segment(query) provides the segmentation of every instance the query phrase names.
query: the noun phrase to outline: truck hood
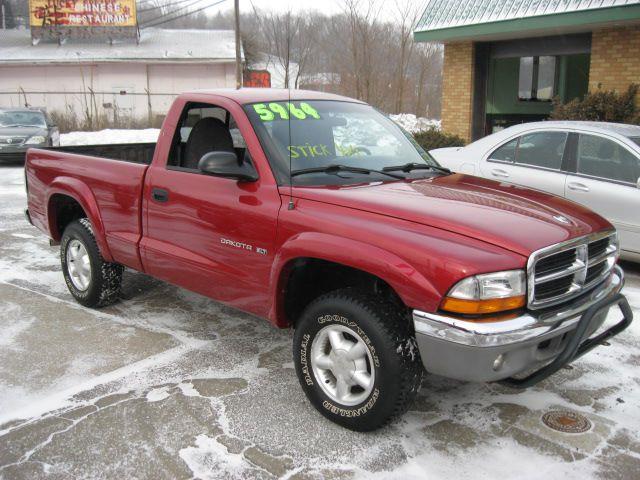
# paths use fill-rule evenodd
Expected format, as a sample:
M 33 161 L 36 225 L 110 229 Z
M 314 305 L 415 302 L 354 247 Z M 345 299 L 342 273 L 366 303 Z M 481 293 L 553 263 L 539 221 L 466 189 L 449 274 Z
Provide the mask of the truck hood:
M 573 238 L 612 227 L 606 220 L 584 207 L 556 196 L 524 187 L 461 174 L 454 174 L 420 180 L 361 185 L 322 187 L 294 187 L 294 196 L 401 219 L 453 232 L 484 241 L 526 256 L 541 248 Z

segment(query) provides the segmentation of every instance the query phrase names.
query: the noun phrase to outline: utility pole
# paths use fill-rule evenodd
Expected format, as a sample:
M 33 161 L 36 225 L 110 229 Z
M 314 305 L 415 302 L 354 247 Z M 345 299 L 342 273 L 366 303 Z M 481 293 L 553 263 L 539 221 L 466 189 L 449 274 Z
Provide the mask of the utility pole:
M 235 24 L 235 32 L 236 54 L 236 88 L 239 89 L 242 87 L 242 74 L 241 51 L 241 45 L 240 22 L 239 0 L 234 0 Z
M 4 0 L 0 0 L 0 16 L 2 20 L 2 24 L 1 25 L 3 30 L 7 28 L 6 25 L 6 13 Z

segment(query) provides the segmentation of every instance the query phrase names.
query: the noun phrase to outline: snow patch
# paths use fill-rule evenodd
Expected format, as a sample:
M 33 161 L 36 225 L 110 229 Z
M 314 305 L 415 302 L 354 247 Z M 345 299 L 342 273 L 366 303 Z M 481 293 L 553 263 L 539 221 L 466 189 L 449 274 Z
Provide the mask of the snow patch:
M 235 454 L 228 452 L 226 448 L 214 439 L 201 433 L 196 439 L 196 445 L 181 449 L 179 454 L 193 473 L 193 477 L 205 480 L 222 478 L 233 479 L 242 479 L 247 478 L 247 474 L 251 467 L 241 454 Z
M 4 322 L 2 326 L 2 330 L 0 336 L 0 347 L 10 347 L 14 341 L 21 333 L 29 328 L 35 320 L 31 317 L 24 317 L 22 313 L 22 309 L 19 305 L 11 303 L 5 303 L 3 312 Z
M 169 397 L 170 395 L 168 391 L 168 387 L 164 387 L 158 388 L 152 390 L 147 393 L 146 398 L 147 402 L 155 402 L 163 400 Z
M 400 114 L 395 114 L 389 115 L 390 118 L 408 132 L 414 134 L 433 128 L 440 131 L 441 125 L 441 121 L 439 120 L 422 117 L 417 117 L 416 115 L 407 113 L 402 113 Z
M 160 133 L 160 129 L 152 129 L 107 129 L 99 131 L 85 132 L 72 132 L 60 135 L 60 146 L 66 146 L 90 145 L 111 144 L 138 143 L 156 143 Z M 440 121 L 423 117 L 418 117 L 414 114 L 402 113 L 403 114 L 390 115 L 390 118 L 410 133 L 417 133 L 432 128 L 440 129 Z
M 105 130 L 93 132 L 72 132 L 60 135 L 60 146 L 66 146 L 112 144 L 137 143 L 156 143 L 161 129 L 145 129 L 141 130 L 127 129 L 105 129 Z
M 200 394 L 195 388 L 192 383 L 179 383 L 178 387 L 183 395 L 186 396 L 194 396 L 198 397 L 201 396 Z
M 406 463 L 392 471 L 372 472 L 362 472 L 356 475 L 357 479 L 421 480 L 427 478 L 485 479 L 508 478 L 516 478 L 520 480 L 559 478 L 566 480 L 583 480 L 587 478 L 597 478 L 596 472 L 598 467 L 595 463 L 584 461 L 568 462 L 557 456 L 547 455 L 521 445 L 510 437 L 474 448 L 461 450 L 452 454 L 444 454 L 434 448 L 409 459 Z M 418 438 L 412 439 L 419 445 Z

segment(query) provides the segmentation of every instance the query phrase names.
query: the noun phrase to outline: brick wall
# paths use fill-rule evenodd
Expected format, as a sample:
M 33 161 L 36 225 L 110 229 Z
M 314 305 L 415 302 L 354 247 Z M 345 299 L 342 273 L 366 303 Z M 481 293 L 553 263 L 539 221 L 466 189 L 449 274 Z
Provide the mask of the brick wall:
M 472 129 L 472 98 L 474 75 L 474 45 L 472 41 L 446 44 L 444 50 L 443 83 L 442 108 L 442 127 L 445 132 L 457 134 L 470 142 Z
M 589 80 L 589 91 L 595 91 L 600 83 L 604 89 L 622 91 L 626 90 L 630 83 L 640 83 L 640 26 L 598 30 L 593 32 L 592 37 L 591 58 Z

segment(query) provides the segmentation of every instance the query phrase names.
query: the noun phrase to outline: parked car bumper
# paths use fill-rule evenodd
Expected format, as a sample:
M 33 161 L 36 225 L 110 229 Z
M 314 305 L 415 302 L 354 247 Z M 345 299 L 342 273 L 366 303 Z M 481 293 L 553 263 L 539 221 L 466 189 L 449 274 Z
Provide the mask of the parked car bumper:
M 0 148 L 0 164 L 17 163 L 24 163 L 27 149 L 27 147 L 23 148 L 13 148 L 9 149 L 5 148 Z
M 507 320 L 475 322 L 465 319 L 413 310 L 413 319 L 418 346 L 425 369 L 431 373 L 461 380 L 482 382 L 503 381 L 511 386 L 526 387 L 541 381 L 573 360 L 626 328 L 632 320 L 632 313 L 626 298 L 620 294 L 624 281 L 623 271 L 618 266 L 606 282 L 579 301 L 555 310 L 539 312 L 528 311 Z M 610 308 L 615 305 L 620 306 L 624 319 L 593 339 L 589 338 L 603 325 Z

